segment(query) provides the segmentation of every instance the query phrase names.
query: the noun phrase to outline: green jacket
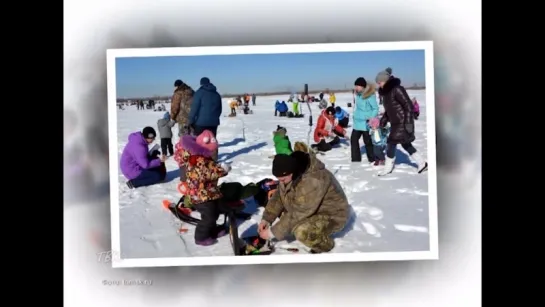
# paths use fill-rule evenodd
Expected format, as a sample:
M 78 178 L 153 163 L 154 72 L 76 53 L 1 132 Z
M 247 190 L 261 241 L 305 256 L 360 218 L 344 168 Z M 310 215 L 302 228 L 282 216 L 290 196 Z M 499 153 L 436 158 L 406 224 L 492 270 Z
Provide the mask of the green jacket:
M 292 148 L 291 143 L 288 137 L 284 135 L 279 133 L 275 133 L 273 138 L 276 154 L 284 154 L 289 155 L 293 152 Z

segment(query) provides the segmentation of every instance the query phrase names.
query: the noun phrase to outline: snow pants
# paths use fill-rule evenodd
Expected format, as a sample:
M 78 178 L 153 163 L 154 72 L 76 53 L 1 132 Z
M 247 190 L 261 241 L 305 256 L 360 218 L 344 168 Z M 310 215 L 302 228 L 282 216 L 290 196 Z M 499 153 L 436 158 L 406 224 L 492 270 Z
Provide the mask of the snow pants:
M 323 152 L 325 152 L 329 151 L 335 146 L 340 143 L 340 139 L 337 135 L 332 141 L 328 142 L 327 143 L 324 139 L 320 140 L 320 142 L 316 144 L 312 144 L 311 147 L 316 150 Z
M 219 202 L 215 200 L 195 205 L 194 208 L 200 213 L 200 217 L 201 221 L 197 224 L 194 235 L 195 241 L 203 241 L 211 238 L 216 239 L 220 229 L 216 223 L 217 219 L 218 219 L 220 214 L 219 207 Z
M 293 233 L 296 239 L 307 247 L 311 249 L 312 252 L 317 253 L 329 252 L 334 248 L 335 244 L 332 235 L 337 232 L 343 229 L 345 225 L 338 225 L 331 220 L 327 215 L 314 215 L 305 220 L 295 227 Z
M 367 158 L 370 163 L 375 161 L 374 153 L 374 149 L 371 137 L 368 131 L 352 130 L 350 141 L 351 143 L 351 162 L 361 162 L 362 158 L 361 156 L 361 152 L 359 143 L 359 139 L 363 137 L 366 153 Z
M 395 156 L 397 148 L 397 144 L 387 144 L 386 149 L 386 156 L 389 158 L 393 159 Z M 405 144 L 401 144 L 402 148 L 410 155 L 411 155 L 417 152 L 417 151 L 412 144 L 413 143 L 407 143 Z
M 165 180 L 166 174 L 166 167 L 164 163 L 160 163 L 162 164 L 158 167 L 143 170 L 141 174 L 137 177 L 129 181 L 134 188 L 153 185 L 161 182 Z

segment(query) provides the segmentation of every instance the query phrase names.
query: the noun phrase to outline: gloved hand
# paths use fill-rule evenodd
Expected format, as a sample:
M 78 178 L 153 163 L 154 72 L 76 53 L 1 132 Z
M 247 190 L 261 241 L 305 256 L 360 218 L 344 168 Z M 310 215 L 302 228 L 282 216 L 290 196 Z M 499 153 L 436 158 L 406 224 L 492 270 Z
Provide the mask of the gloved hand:
M 229 173 L 231 169 L 232 169 L 230 165 L 226 163 L 221 163 L 220 166 L 226 173 Z

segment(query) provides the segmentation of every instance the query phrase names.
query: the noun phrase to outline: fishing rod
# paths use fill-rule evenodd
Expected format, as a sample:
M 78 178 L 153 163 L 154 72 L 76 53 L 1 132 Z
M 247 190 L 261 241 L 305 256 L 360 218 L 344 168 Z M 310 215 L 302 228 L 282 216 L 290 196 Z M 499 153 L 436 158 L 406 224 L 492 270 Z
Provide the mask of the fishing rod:
M 309 128 L 307 138 L 307 146 L 309 149 L 310 152 L 310 136 L 312 129 L 313 124 L 313 120 L 312 113 L 308 97 L 308 84 L 305 84 L 304 87 L 304 98 L 306 101 L 307 106 L 309 111 Z

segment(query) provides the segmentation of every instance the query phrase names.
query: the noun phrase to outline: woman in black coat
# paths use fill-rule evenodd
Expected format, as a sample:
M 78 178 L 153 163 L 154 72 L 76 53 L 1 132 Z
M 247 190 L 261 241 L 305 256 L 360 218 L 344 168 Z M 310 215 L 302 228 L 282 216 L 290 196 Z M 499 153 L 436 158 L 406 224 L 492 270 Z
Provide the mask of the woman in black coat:
M 382 99 L 385 111 L 383 116 L 380 121 L 381 127 L 385 127 L 388 122 L 390 122 L 391 128 L 387 141 L 386 160 L 384 168 L 379 172 L 379 176 L 387 175 L 393 171 L 397 146 L 399 143 L 405 149 L 412 159 L 417 163 L 418 173 L 421 173 L 426 170 L 428 165 L 426 160 L 419 154 L 412 144 L 415 139 L 414 126 L 415 128 L 414 119 L 413 104 L 405 89 L 401 84 L 401 80 L 393 76 L 391 67 L 379 73 L 376 78 L 376 82 L 380 88 L 379 93 Z

